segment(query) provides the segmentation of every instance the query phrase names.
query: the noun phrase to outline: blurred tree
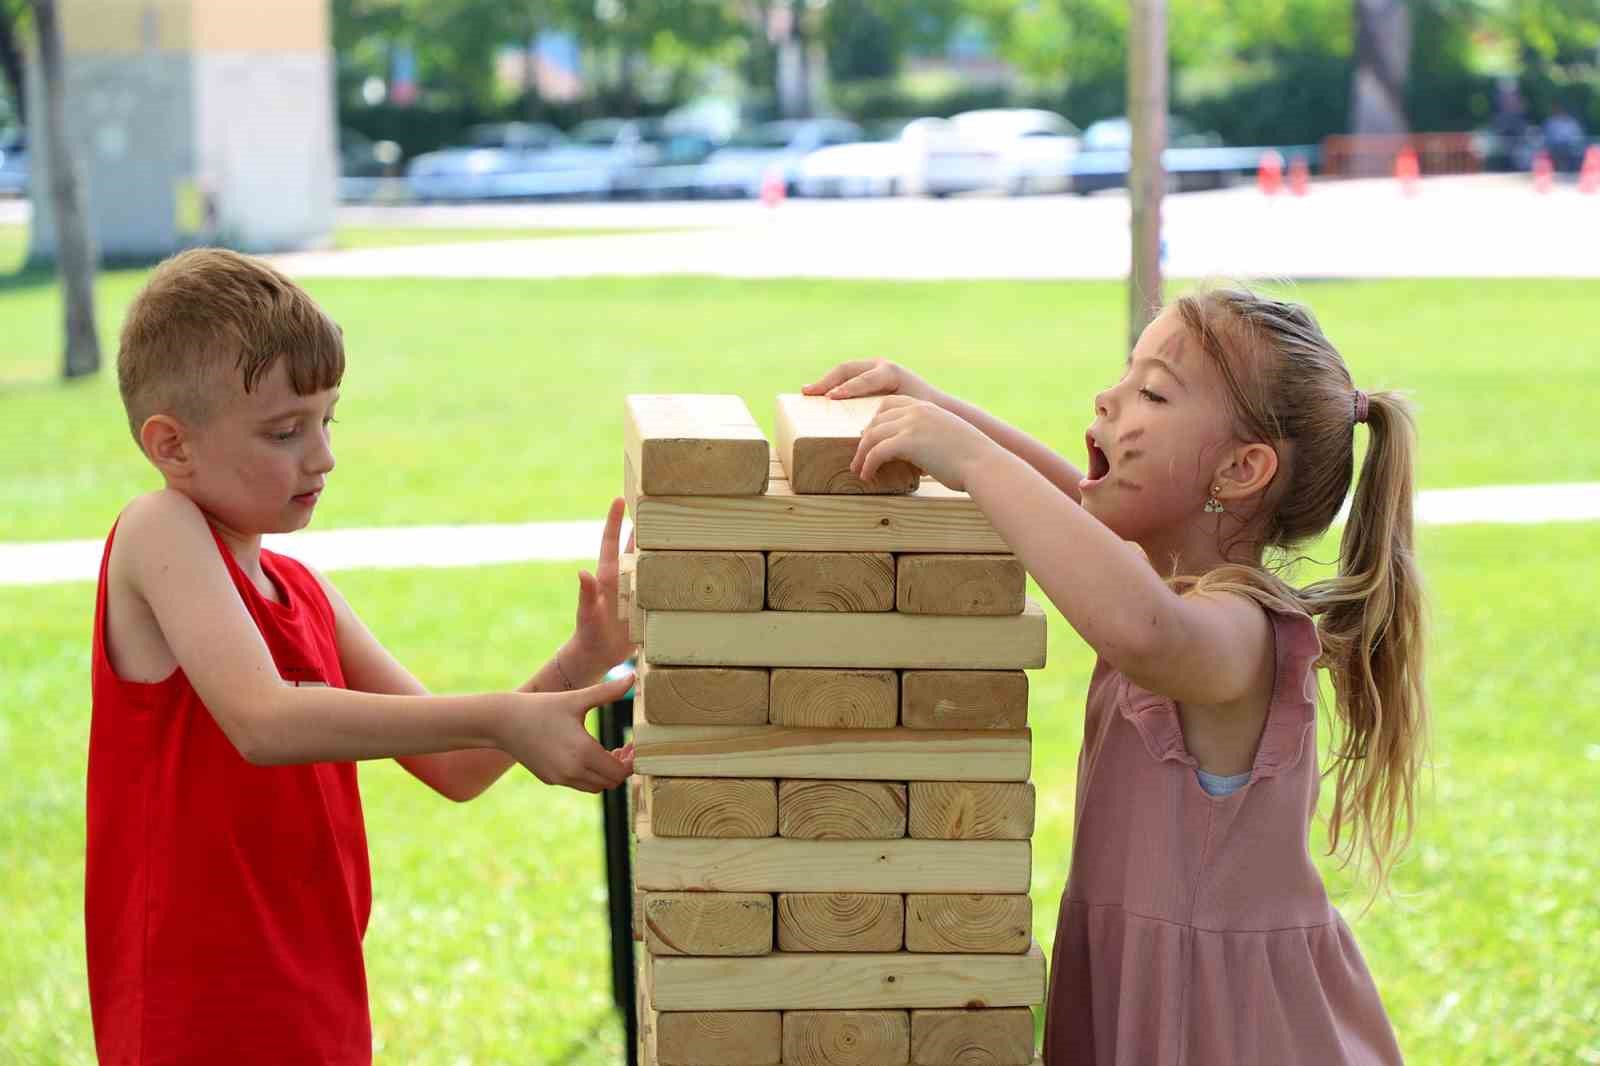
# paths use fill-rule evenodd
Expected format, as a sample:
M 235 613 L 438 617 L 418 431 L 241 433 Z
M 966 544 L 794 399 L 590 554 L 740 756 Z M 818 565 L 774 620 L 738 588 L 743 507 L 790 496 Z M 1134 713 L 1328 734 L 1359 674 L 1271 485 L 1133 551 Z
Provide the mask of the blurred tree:
M 829 76 L 835 84 L 886 78 L 898 73 L 905 55 L 914 50 L 925 53 L 941 52 L 970 6 L 962 0 L 926 0 L 917 4 L 898 3 L 893 0 L 829 0 L 817 31 L 826 53 Z
M 64 294 L 65 330 L 64 376 L 71 379 L 96 373 L 101 361 L 94 315 L 94 283 L 97 255 L 88 221 L 87 196 L 82 167 L 67 133 L 65 94 L 64 48 L 54 0 L 31 0 L 34 28 L 37 38 L 44 108 L 42 138 L 48 163 L 50 200 L 56 239 L 57 267 Z
M 1412 45 L 1412 10 L 1407 0 L 1354 0 L 1356 38 L 1349 128 L 1353 134 L 1389 134 L 1405 132 L 1410 126 L 1404 109 Z

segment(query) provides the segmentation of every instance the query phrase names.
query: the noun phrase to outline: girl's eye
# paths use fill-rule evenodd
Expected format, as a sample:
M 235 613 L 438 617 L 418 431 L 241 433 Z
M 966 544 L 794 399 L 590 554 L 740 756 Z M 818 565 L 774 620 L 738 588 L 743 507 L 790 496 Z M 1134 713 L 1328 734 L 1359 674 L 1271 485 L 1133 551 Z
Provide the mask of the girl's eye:
M 1163 403 L 1167 401 L 1162 397 L 1145 387 L 1141 387 L 1138 392 L 1142 397 L 1156 403 Z
M 298 433 L 298 427 L 282 432 L 277 432 L 270 434 L 272 439 L 279 442 L 287 442 L 293 439 Z

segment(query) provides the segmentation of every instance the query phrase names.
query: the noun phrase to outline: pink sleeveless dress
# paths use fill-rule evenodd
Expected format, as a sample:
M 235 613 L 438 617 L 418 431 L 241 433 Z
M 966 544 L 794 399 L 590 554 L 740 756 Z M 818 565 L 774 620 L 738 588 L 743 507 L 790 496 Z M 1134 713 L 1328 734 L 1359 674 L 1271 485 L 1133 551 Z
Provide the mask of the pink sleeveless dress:
M 1308 837 L 1319 788 L 1315 724 L 1317 633 L 1308 616 L 1269 612 L 1276 645 L 1276 677 L 1271 703 L 1248 785 L 1224 797 L 1210 797 L 1196 779 L 1197 761 L 1186 751 L 1175 701 L 1145 691 L 1101 661 L 1090 682 L 1077 789 L 1076 825 L 1071 871 L 1059 914 L 1048 999 L 1044 1058 L 1048 1066 L 1234 1066 L 1394 1064 L 1402 1059 L 1377 991 L 1348 927 L 1330 903 L 1310 855 Z

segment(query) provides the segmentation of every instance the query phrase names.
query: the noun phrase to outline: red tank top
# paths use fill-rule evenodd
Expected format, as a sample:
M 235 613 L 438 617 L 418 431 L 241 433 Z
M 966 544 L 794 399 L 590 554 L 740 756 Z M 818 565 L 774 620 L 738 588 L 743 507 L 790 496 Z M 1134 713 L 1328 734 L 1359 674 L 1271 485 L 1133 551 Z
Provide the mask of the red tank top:
M 158 683 L 133 683 L 117 678 L 106 652 L 107 567 L 116 530 L 112 528 L 103 556 L 97 596 L 92 671 L 93 706 L 88 758 L 85 917 L 89 990 L 97 1050 L 101 1066 L 370 1064 L 371 1036 L 362 944 L 372 902 L 365 832 L 354 763 L 326 763 L 269 767 L 247 764 L 219 727 L 180 668 Z M 314 576 L 294 560 L 262 550 L 261 563 L 284 603 L 263 598 L 218 538 L 217 548 L 281 675 L 288 682 L 344 687 L 331 606 Z

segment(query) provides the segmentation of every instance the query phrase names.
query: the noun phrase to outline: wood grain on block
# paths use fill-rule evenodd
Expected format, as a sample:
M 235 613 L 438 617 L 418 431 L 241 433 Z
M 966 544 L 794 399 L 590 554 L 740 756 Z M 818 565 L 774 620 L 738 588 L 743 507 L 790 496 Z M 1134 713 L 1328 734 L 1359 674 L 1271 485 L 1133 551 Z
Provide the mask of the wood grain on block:
M 1045 663 L 1046 621 L 1042 608 L 1030 602 L 1022 614 L 1003 617 L 925 616 L 895 612 L 845 614 L 769 611 L 751 613 L 651 611 L 645 619 L 645 644 L 652 663 L 668 665 L 940 669 L 1018 669 L 1042 667 Z
M 896 609 L 904 613 L 939 615 L 994 616 L 1021 613 L 1025 601 L 1025 574 L 1020 561 L 1013 555 L 949 554 L 904 554 L 897 558 Z
M 914 492 L 920 485 L 922 471 L 903 461 L 886 462 L 870 481 L 864 481 L 850 471 L 863 431 L 882 405 L 881 396 L 838 400 L 795 394 L 778 395 L 775 445 L 793 491 L 802 494 L 904 494 Z
M 1043 1002 L 1045 987 L 1044 957 L 1037 943 L 1021 955 L 931 955 L 907 953 L 869 954 L 775 952 L 766 956 L 745 958 L 649 957 L 654 1006 L 659 1010 L 894 1009 L 1031 1006 Z
M 842 952 L 898 952 L 904 947 L 905 901 L 902 895 L 877 893 L 780 893 L 777 898 L 777 935 L 779 949 L 785 951 Z
M 910 1061 L 910 1019 L 907 1011 L 832 1010 L 828 1011 L 789 1011 L 784 1013 L 782 1024 L 782 1066 L 902 1066 Z
M 850 728 L 891 728 L 897 725 L 899 717 L 899 682 L 896 670 L 777 668 L 771 673 L 770 722 L 778 726 L 835 729 Z
M 774 897 L 763 893 L 645 892 L 642 904 L 644 936 L 649 950 L 656 955 L 744 956 L 765 954 L 773 949 Z
M 747 495 L 765 493 L 769 476 L 769 445 L 742 398 L 730 395 L 678 394 L 670 395 L 630 395 L 625 398 L 625 433 L 626 457 L 638 478 L 639 491 L 647 495 Z
M 768 555 L 767 605 L 771 610 L 831 612 L 880 612 L 893 610 L 895 606 L 895 560 L 892 554 L 885 552 L 775 552 Z
M 727 497 L 689 496 L 651 496 L 642 494 L 630 463 L 625 462 L 625 491 L 640 549 L 756 550 L 850 552 L 1006 552 L 1010 550 L 970 497 L 927 479 L 913 495 L 852 497 L 795 495 L 786 479 L 772 482 L 764 495 Z
M 665 726 L 646 721 L 634 724 L 635 765 L 639 773 L 680 777 L 771 777 L 831 780 L 924 780 L 1026 781 L 1030 771 L 1031 734 L 1029 730 L 1009 731 L 807 729 L 776 726 Z M 644 715 L 654 714 L 646 701 Z
M 777 831 L 777 802 L 776 781 L 769 779 L 700 778 L 691 777 L 652 777 L 650 781 L 648 807 L 654 832 L 661 837 L 752 838 L 776 836 Z
M 625 553 L 619 556 L 617 615 L 619 621 L 629 621 L 633 597 L 633 581 L 637 558 L 637 553 Z
M 783 780 L 778 785 L 778 834 L 791 839 L 896 839 L 907 835 L 907 786 L 900 782 L 851 780 Z
M 770 673 L 765 669 L 702 667 L 656 667 L 645 660 L 640 669 L 639 688 L 646 721 L 664 725 L 763 725 L 769 721 Z
M 933 841 L 925 840 L 853 841 L 835 840 L 660 838 L 651 833 L 647 815 L 636 822 L 635 883 L 649 891 L 702 892 L 1026 893 L 1031 876 L 1031 848 L 1027 841 Z
M 909 835 L 918 838 L 955 840 L 968 839 L 1028 839 L 1032 836 L 1035 820 L 1035 789 L 1032 782 L 1007 782 L 941 781 L 937 782 L 911 782 L 909 786 Z
M 917 729 L 1022 729 L 1027 725 L 1028 676 L 1021 671 L 973 670 L 906 670 L 901 675 L 901 725 Z
M 765 602 L 766 569 L 765 556 L 759 552 L 642 550 L 638 553 L 632 593 L 640 607 L 646 610 L 713 611 L 745 612 L 762 610 Z
M 776 1011 L 711 1011 L 660 1011 L 655 1018 L 656 1046 L 660 1066 L 776 1066 L 783 1061 L 781 1015 Z
M 910 952 L 1015 953 L 1027 950 L 1031 941 L 1031 898 L 1024 894 L 912 894 L 906 900 L 906 946 Z
M 915 1066 L 1029 1066 L 1035 1059 L 1033 1014 L 1026 1006 L 1009 1008 L 921 1010 L 911 1012 L 911 1063 Z
M 635 599 L 630 595 L 628 602 L 628 613 L 627 618 L 629 639 L 631 643 L 637 646 L 642 645 L 646 634 L 646 612 L 640 607 Z

